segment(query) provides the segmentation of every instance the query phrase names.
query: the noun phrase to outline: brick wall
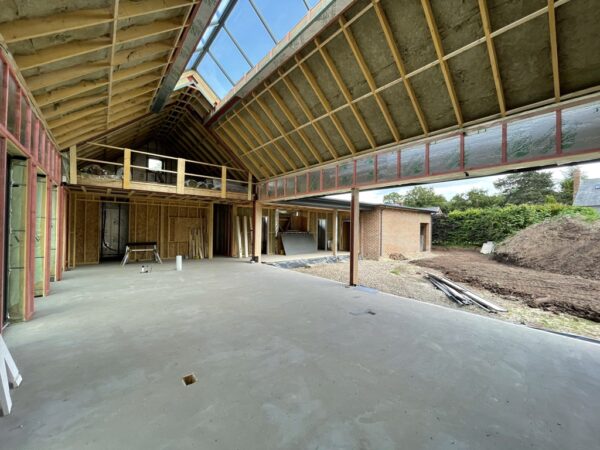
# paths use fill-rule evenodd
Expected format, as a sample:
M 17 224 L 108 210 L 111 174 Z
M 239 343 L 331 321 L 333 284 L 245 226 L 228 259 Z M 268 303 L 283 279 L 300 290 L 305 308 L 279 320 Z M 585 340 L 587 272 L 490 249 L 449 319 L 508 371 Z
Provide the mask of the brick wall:
M 432 222 L 430 213 L 424 213 L 400 210 L 388 209 L 383 209 L 382 224 L 382 258 L 388 258 L 391 253 L 415 253 L 420 251 L 420 242 L 421 224 L 427 224 L 425 242 L 427 251 L 431 250 L 431 232 Z
M 360 245 L 362 257 L 366 259 L 379 259 L 380 255 L 380 237 L 381 209 L 376 209 L 369 211 L 360 211 Z

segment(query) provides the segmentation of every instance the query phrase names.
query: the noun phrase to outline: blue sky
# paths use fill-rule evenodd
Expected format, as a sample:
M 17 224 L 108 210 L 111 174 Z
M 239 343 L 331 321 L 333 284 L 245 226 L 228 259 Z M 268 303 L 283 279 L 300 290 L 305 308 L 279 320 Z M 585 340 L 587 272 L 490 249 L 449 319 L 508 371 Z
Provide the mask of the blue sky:
M 209 26 L 200 42 L 197 50 L 186 67 L 193 69 L 202 48 L 212 32 L 217 32 L 214 40 L 198 65 L 197 70 L 220 98 L 224 97 L 238 81 L 270 51 L 306 14 L 308 10 L 317 4 L 319 0 L 238 0 L 224 22 L 224 27 Z M 212 20 L 213 23 L 217 23 L 229 1 L 223 0 Z
M 436 192 L 443 195 L 448 199 L 457 194 L 465 193 L 474 188 L 480 189 L 484 189 L 491 193 L 497 192 L 493 185 L 494 181 L 503 176 L 490 176 L 488 177 L 476 178 L 430 184 L 424 186 L 434 188 Z M 398 188 L 384 189 L 366 191 L 361 191 L 360 196 L 361 201 L 369 203 L 382 203 L 384 195 L 391 192 L 397 192 L 402 194 L 413 188 L 411 187 L 402 187 Z M 583 175 L 589 178 L 600 178 L 600 162 L 580 164 Z M 543 170 L 552 173 L 554 180 L 558 183 L 563 177 L 564 168 L 553 168 Z M 339 199 L 350 200 L 350 194 L 342 194 L 329 197 Z

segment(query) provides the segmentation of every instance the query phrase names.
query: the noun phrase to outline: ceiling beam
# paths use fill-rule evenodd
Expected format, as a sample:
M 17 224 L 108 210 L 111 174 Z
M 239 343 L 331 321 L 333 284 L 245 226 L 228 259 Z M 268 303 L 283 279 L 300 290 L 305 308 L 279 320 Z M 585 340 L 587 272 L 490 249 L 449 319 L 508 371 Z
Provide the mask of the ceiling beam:
M 245 159 L 247 163 L 249 168 L 253 168 L 250 170 L 257 179 L 262 179 L 269 177 L 268 171 L 267 173 L 264 168 L 258 165 L 248 156 L 243 154 L 243 150 L 239 143 L 237 142 L 237 138 L 233 137 L 232 131 L 228 131 L 226 127 L 222 127 L 220 136 L 229 146 L 229 147 L 233 149 L 237 148 L 239 150 L 236 153 L 239 157 Z
M 391 52 L 398 71 L 410 100 L 414 111 L 420 124 L 422 131 L 426 136 L 429 132 L 428 125 L 411 83 L 407 76 L 404 62 L 399 51 L 398 46 L 393 36 L 389 22 L 379 0 L 375 0 L 374 5 L 375 11 L 384 34 L 388 47 Z
M 486 39 L 486 43 L 496 91 L 500 112 L 502 116 L 506 116 L 506 108 L 502 83 L 495 47 L 491 35 L 491 26 L 489 16 L 489 12 L 486 0 L 478 0 L 484 33 Z
M 258 154 L 256 153 L 247 153 L 245 149 L 242 154 L 251 159 L 257 157 L 262 163 L 265 168 L 272 174 L 277 174 L 278 172 L 271 163 L 267 161 Z M 239 126 L 232 121 L 228 123 L 247 146 L 249 150 L 252 150 L 252 146 L 249 143 L 249 139 L 240 126 Z
M 62 69 L 31 76 L 26 79 L 27 85 L 32 92 L 54 86 L 102 71 L 106 71 L 109 67 L 107 63 L 101 62 L 87 63 Z
M 324 45 L 321 45 L 320 39 L 316 37 L 315 43 L 321 56 L 334 79 L 347 104 L 350 105 L 351 110 L 360 127 L 368 141 L 371 148 L 375 148 L 376 143 L 371 131 L 366 123 L 365 119 L 359 111 L 357 105 L 352 102 L 352 97 L 348 88 L 343 81 L 341 76 L 332 58 Z
M 255 97 L 257 103 L 263 112 L 283 137 L 292 150 L 303 164 L 306 168 L 310 165 L 308 161 L 305 156 L 295 142 L 287 135 L 286 131 L 270 109 L 262 99 Z
M 305 63 L 300 62 L 299 58 L 296 55 L 296 62 L 302 73 L 328 115 L 331 119 L 336 129 L 342 138 L 348 149 L 352 154 L 356 153 L 356 149 L 340 121 L 333 111 L 330 103 L 318 83 L 314 75 Z
M 309 121 L 311 121 L 314 130 L 317 134 L 333 159 L 337 158 L 338 154 L 326 133 L 318 122 L 315 122 L 315 118 L 299 91 L 293 83 L 288 77 L 283 77 L 282 80 L 288 90 Z
M 314 157 L 319 163 L 323 163 L 323 159 L 308 137 L 303 129 L 299 129 L 300 124 L 296 118 L 293 115 L 278 93 L 271 88 L 267 90 L 275 101 L 275 102 L 292 125 L 294 128 L 298 129 L 298 133 L 304 143 Z
M 262 141 L 256 130 L 245 121 L 243 119 L 241 116 L 237 116 L 237 118 L 240 122 L 241 126 L 242 127 L 251 134 L 255 142 L 259 145 L 263 142 Z M 286 167 L 276 158 L 272 158 L 273 161 L 278 168 L 280 172 L 278 173 L 283 173 L 287 171 Z M 264 160 L 258 152 L 256 152 L 258 158 L 264 161 Z M 233 118 L 231 118 L 230 123 L 233 123 Z
M 460 106 L 448 65 L 446 59 L 444 59 L 444 52 L 439 33 L 431 7 L 429 0 L 421 0 L 422 6 L 438 59 L 440 66 L 447 88 L 448 92 L 455 114 L 458 126 L 462 126 L 464 122 Z
M 142 25 L 135 25 L 122 29 L 118 30 L 117 37 L 117 44 L 121 44 L 152 36 L 174 31 L 182 27 L 181 23 L 175 21 L 171 19 L 172 20 L 160 20 Z
M 355 38 L 350 28 L 345 26 L 347 22 L 345 18 L 340 17 L 339 22 L 343 30 L 343 33 L 356 61 L 357 62 L 366 81 L 377 103 L 387 125 L 395 141 L 399 142 L 401 139 L 398 129 L 385 102 L 381 96 L 377 91 L 377 85 L 362 53 L 359 48 Z
M 120 18 L 123 19 L 145 15 L 158 13 L 170 10 L 192 6 L 193 4 L 198 3 L 198 0 L 146 0 L 142 1 L 136 0 L 121 0 L 120 13 Z
M 274 146 L 283 160 L 285 160 L 290 167 L 294 170 L 298 169 L 298 167 L 295 163 L 290 157 L 285 149 L 283 149 L 279 143 L 275 141 L 273 133 L 270 130 L 255 111 L 248 107 L 247 106 L 246 110 L 252 117 L 253 120 L 258 126 L 261 130 L 274 145 Z M 252 151 L 257 153 L 257 148 Z M 238 117 L 242 117 L 239 114 Z
M 5 22 L 0 25 L 0 33 L 8 44 L 50 35 L 56 35 L 68 31 L 76 30 L 101 24 L 111 22 L 112 18 L 105 8 L 97 9 L 86 9 L 62 12 L 55 15 L 40 17 L 19 19 Z
M 153 42 L 132 48 L 121 50 L 115 53 L 114 60 L 114 65 L 117 66 L 128 63 L 137 61 L 154 55 L 166 53 L 172 49 L 172 45 L 169 41 L 165 41 Z
M 72 41 L 67 43 L 49 47 L 39 50 L 32 54 L 15 55 L 15 60 L 21 72 L 71 58 L 107 49 L 111 46 L 111 41 L 106 38 L 98 38 L 84 41 Z
M 114 79 L 115 51 L 118 27 L 119 9 L 120 4 L 118 0 L 113 0 L 112 10 L 113 20 L 111 26 L 111 47 L 109 57 L 109 71 L 107 95 L 106 126 L 109 126 L 111 113 L 111 106 L 113 83 Z
M 549 31 L 550 37 L 551 57 L 553 76 L 553 81 L 555 101 L 559 103 L 561 94 L 560 85 L 560 78 L 558 56 L 557 31 L 556 28 L 555 0 L 548 0 L 548 9 Z
M 108 81 L 105 77 L 97 80 L 91 81 L 85 80 L 72 85 L 59 88 L 46 93 L 36 96 L 36 100 L 39 106 L 43 107 L 47 105 L 52 104 L 71 98 L 98 88 L 105 87 L 108 85 Z

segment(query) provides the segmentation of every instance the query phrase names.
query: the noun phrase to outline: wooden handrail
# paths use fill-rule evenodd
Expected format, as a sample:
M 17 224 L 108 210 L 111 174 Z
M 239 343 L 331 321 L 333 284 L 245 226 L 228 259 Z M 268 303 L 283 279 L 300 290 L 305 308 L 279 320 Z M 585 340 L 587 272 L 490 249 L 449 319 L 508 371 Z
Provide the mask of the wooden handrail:
M 77 161 L 92 162 L 102 164 L 106 164 L 118 166 L 123 166 L 123 164 L 122 163 L 106 161 L 102 161 L 94 159 L 87 158 L 77 157 Z
M 221 198 L 227 198 L 227 186 L 228 182 L 240 186 L 247 185 L 247 197 L 249 201 L 252 200 L 253 179 L 251 172 L 245 172 L 249 175 L 247 181 L 226 178 L 228 169 L 233 170 L 240 171 L 241 169 L 232 168 L 178 158 L 166 157 L 177 160 L 177 171 L 164 169 L 152 170 L 153 172 L 158 172 L 176 174 L 177 178 L 176 187 L 177 194 L 185 194 L 185 176 L 217 180 L 221 181 L 220 192 L 221 190 Z M 101 144 L 93 144 L 98 146 L 121 150 L 124 152 L 123 163 L 104 161 L 88 158 L 77 157 L 77 146 L 70 147 L 69 152 L 70 170 L 69 172 L 71 184 L 78 184 L 78 178 L 77 161 L 91 162 L 101 164 L 106 164 L 123 167 L 123 172 L 122 185 L 123 189 L 131 189 L 131 169 L 146 170 L 151 170 L 147 167 L 134 165 L 131 164 L 131 156 L 132 152 L 161 157 L 164 155 L 157 155 L 145 152 Z M 206 165 L 221 168 L 221 177 L 216 177 L 207 175 L 188 173 L 185 169 L 188 162 L 195 164 Z
M 148 169 L 150 168 L 144 166 L 130 165 L 131 168 L 136 169 L 149 171 L 156 172 L 160 172 L 176 174 L 179 172 L 171 170 L 165 169 L 159 169 L 153 170 L 155 169 Z
M 183 158 L 179 158 L 165 155 L 152 153 L 139 150 L 130 149 L 131 152 L 142 154 L 159 158 L 165 158 L 177 160 L 180 159 L 185 159 L 185 161 L 190 163 L 202 165 L 210 167 L 225 167 L 229 170 L 239 171 L 242 172 L 246 172 L 246 170 L 227 166 L 209 163 L 198 161 L 191 160 Z M 90 145 L 112 149 L 119 150 L 126 150 L 124 148 L 103 144 L 92 142 L 87 143 Z

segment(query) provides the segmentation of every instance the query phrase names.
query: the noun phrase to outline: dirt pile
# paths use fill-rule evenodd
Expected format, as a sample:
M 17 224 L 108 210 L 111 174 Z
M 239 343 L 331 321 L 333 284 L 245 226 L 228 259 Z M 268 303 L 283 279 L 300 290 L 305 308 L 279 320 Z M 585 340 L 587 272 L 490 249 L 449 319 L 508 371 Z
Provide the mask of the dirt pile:
M 499 261 L 528 268 L 567 275 L 573 275 L 596 280 L 600 280 L 600 222 L 590 223 L 574 218 L 564 217 L 558 219 L 546 221 L 526 228 L 505 241 L 496 248 L 495 258 Z

